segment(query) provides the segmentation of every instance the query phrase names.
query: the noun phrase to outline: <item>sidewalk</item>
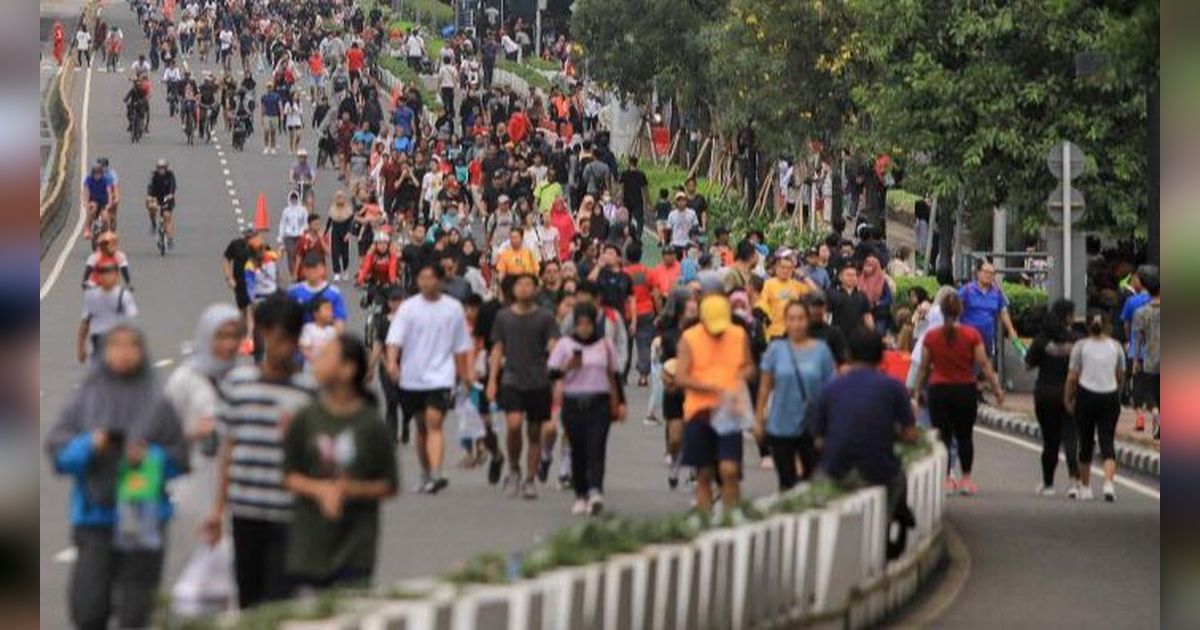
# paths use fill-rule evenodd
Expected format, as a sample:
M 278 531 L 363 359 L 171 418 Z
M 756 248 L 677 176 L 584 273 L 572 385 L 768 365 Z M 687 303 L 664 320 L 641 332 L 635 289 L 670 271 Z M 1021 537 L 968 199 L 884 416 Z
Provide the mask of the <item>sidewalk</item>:
M 1152 439 L 1152 429 L 1148 416 L 1146 430 L 1141 432 L 1134 431 L 1136 414 L 1132 409 L 1123 407 L 1116 430 L 1116 443 L 1117 459 L 1120 466 L 1131 468 L 1145 474 L 1158 477 L 1160 469 L 1159 442 Z M 1036 421 L 1032 393 L 1012 393 L 1007 396 L 1003 410 L 984 403 L 980 405 L 978 420 L 982 425 L 1016 435 L 1040 439 L 1040 429 Z

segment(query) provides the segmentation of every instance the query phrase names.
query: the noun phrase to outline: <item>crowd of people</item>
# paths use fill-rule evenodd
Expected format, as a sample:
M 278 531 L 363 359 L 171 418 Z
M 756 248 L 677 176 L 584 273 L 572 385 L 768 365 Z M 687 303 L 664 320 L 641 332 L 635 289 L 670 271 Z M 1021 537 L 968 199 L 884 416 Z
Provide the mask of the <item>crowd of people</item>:
M 714 218 L 695 178 L 652 192 L 635 156 L 618 160 L 581 84 L 523 94 L 491 83 L 489 68 L 508 34 L 489 30 L 445 46 L 436 75 L 441 103 L 427 103 L 416 84 L 388 93 L 374 70 L 384 33 L 381 13 L 334 2 L 293 3 L 185 1 L 178 13 L 134 1 L 147 27 L 151 64 L 168 68 L 214 44 L 221 64 L 239 52 L 244 76 L 233 88 L 235 112 L 259 109 L 264 154 L 277 153 L 275 133 L 288 131 L 290 193 L 273 236 L 257 224 L 227 244 L 222 269 L 234 303 L 213 305 L 199 317 L 193 355 L 160 387 L 153 375 L 124 256 L 115 239 L 116 175 L 105 163 L 90 174 L 84 201 L 113 213 L 88 263 L 77 355 L 89 372 L 48 437 L 46 447 L 56 471 L 75 480 L 70 515 L 78 552 L 70 594 L 71 620 L 80 627 L 105 627 L 115 607 L 122 625 L 145 626 L 162 569 L 164 532 L 173 510 L 165 484 L 211 457 L 219 479 L 202 532 L 208 544 L 232 537 L 241 608 L 315 589 L 369 584 L 377 557 L 382 504 L 400 492 L 397 453 L 411 443 L 421 472 L 414 491 L 429 496 L 446 493 L 447 423 L 456 418 L 464 467 L 483 467 L 482 481 L 523 500 L 536 500 L 559 460 L 555 482 L 573 494 L 570 513 L 588 516 L 605 510 L 609 430 L 633 415 L 662 430 L 667 490 L 690 486 L 698 509 L 739 510 L 746 447 L 786 490 L 817 473 L 885 485 L 893 504 L 902 506 L 905 485 L 895 443 L 916 441 L 918 424 L 932 425 L 957 456 L 946 476 L 947 491 L 974 495 L 972 432 L 983 382 L 1002 406 L 1006 394 L 994 369 L 998 331 L 1018 338 L 1005 296 L 989 261 L 963 287 L 900 294 L 893 276 L 911 272 L 885 242 L 887 216 L 861 213 L 852 239 L 831 228 L 845 222 L 817 218 L 829 235 L 813 247 L 767 242 L 761 231 L 736 235 Z M 1097 434 L 1105 469 L 1104 496 L 1112 501 L 1114 411 L 1123 374 L 1140 375 L 1140 401 L 1157 416 L 1158 272 L 1144 267 L 1130 284 L 1128 357 L 1097 318 L 1087 320 L 1087 337 L 1072 332 L 1070 305 L 1056 304 L 1026 358 L 1038 373 L 1037 413 L 1046 443 L 1041 494 L 1051 492 L 1059 445 L 1067 449 L 1073 496 L 1090 499 L 1089 469 Z M 309 122 L 298 109 L 305 77 L 315 109 Z M 352 327 L 352 287 L 361 293 L 362 334 Z M 324 214 L 315 207 L 318 183 L 333 194 Z M 631 405 L 633 388 L 647 390 L 645 414 Z M 256 99 L 254 74 L 270 74 Z

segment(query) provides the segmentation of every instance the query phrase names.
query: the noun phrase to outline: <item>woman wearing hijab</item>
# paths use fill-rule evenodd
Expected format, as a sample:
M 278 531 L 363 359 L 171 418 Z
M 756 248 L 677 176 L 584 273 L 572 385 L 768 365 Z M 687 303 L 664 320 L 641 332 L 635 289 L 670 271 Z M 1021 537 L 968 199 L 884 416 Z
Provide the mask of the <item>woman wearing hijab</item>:
M 864 260 L 858 284 L 860 290 L 868 300 L 873 318 L 875 332 L 885 336 L 890 330 L 892 321 L 891 309 L 894 298 L 894 290 L 890 280 L 884 272 L 879 259 L 869 254 Z
M 624 398 L 618 383 L 619 364 L 615 348 L 602 334 L 597 324 L 598 310 L 591 303 L 581 303 L 574 308 L 572 334 L 559 339 L 548 359 L 551 377 L 555 380 L 555 397 L 561 400 L 561 416 L 571 450 L 572 483 L 576 497 L 572 510 L 572 514 L 598 514 L 603 506 L 603 484 L 609 423 L 623 419 Z
M 163 566 L 165 528 L 174 511 L 165 491 L 165 482 L 188 471 L 187 443 L 172 405 L 162 396 L 152 370 L 142 334 L 126 322 L 115 326 L 104 338 L 99 356 L 46 438 L 45 448 L 56 473 L 74 478 L 69 511 L 73 542 L 77 552 L 69 588 L 69 605 L 72 624 L 83 629 L 105 629 L 114 610 L 120 627 L 148 627 Z
M 550 213 L 550 223 L 558 232 L 558 252 L 560 261 L 568 261 L 571 256 L 571 250 L 576 231 L 574 222 L 571 217 L 565 200 L 560 197 L 553 202 Z
M 180 420 L 189 441 L 204 442 L 208 456 L 215 454 L 215 418 L 220 396 L 218 389 L 220 381 L 235 367 L 239 345 L 245 334 L 238 310 L 231 304 L 217 303 L 209 306 L 201 314 L 195 332 L 193 354 L 171 374 L 164 385 L 164 394 Z

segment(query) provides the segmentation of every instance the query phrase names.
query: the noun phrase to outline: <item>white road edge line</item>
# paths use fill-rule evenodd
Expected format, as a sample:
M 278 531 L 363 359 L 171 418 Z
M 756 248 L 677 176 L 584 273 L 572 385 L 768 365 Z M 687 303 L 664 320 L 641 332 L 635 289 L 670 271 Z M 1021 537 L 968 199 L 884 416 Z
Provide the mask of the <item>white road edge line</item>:
M 1041 453 L 1041 446 L 1006 434 L 982 427 L 976 426 L 974 430 L 990 437 L 1016 445 L 1037 453 Z M 1160 501 L 1160 492 L 1144 484 L 1126 478 L 1122 476 L 1116 476 L 1115 482 L 1156 501 Z M 1096 475 L 1103 476 L 1103 470 L 1098 466 L 1092 466 L 1091 470 Z M 1060 461 L 1065 461 L 1065 457 L 1060 453 L 1059 457 Z
M 56 282 L 79 239 L 86 220 L 86 210 L 81 203 L 78 210 L 78 218 L 76 224 L 65 245 L 40 290 L 39 302 L 44 301 Z M 88 120 L 90 104 L 90 89 L 93 70 L 89 67 L 86 74 L 81 117 L 79 164 L 79 174 L 88 172 L 86 167 L 88 158 Z
M 63 564 L 73 563 L 77 558 L 78 553 L 76 547 L 72 546 L 68 546 L 54 554 L 53 559 L 54 563 Z

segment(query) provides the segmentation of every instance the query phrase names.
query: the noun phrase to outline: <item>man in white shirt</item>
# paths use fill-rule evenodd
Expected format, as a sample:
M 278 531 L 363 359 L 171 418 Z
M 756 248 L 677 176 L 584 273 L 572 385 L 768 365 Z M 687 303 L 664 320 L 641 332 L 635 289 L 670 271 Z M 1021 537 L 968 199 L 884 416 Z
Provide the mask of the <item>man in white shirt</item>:
M 456 380 L 468 388 L 472 379 L 467 356 L 473 345 L 461 303 L 441 293 L 443 271 L 437 264 L 429 263 L 417 270 L 416 275 L 419 294 L 408 299 L 398 309 L 389 327 L 386 339 L 388 377 L 399 383 L 401 408 L 404 423 L 415 416 L 417 423 L 417 437 L 415 447 L 422 470 L 421 493 L 435 494 L 448 486 L 448 482 L 442 475 L 444 440 L 442 425 L 445 413 L 453 403 Z
M 90 340 L 93 355 L 98 353 L 103 336 L 119 324 L 138 315 L 138 310 L 132 294 L 123 284 L 118 283 L 118 265 L 113 262 L 107 262 L 97 268 L 97 287 L 85 291 L 81 318 L 77 339 L 77 359 L 82 365 L 88 358 L 87 344 Z
M 425 53 L 425 42 L 415 27 L 407 39 L 405 44 L 407 58 L 409 66 L 416 72 L 420 72 L 420 65 Z
M 687 205 L 688 199 L 686 193 L 681 191 L 676 193 L 674 200 L 675 206 L 668 215 L 667 224 L 670 231 L 670 247 L 678 249 L 686 249 L 691 241 L 691 231 L 699 225 L 699 220 L 694 210 Z
M 75 36 L 75 40 L 77 53 L 77 70 L 86 67 L 91 68 L 92 55 L 91 51 L 92 37 L 85 25 L 81 25 Z

